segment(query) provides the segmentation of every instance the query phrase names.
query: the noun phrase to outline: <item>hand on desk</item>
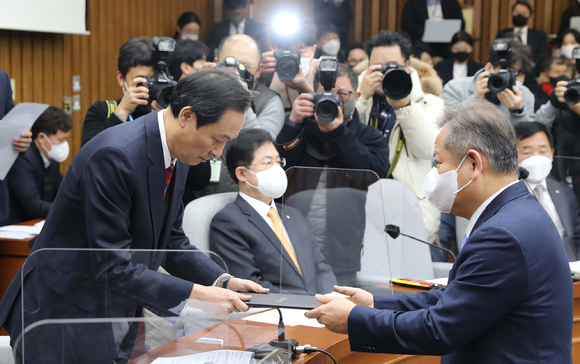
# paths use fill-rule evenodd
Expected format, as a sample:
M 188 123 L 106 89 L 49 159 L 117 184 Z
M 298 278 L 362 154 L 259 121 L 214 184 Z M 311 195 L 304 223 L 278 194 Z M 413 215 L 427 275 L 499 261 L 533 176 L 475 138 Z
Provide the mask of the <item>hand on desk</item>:
M 317 319 L 318 322 L 326 326 L 329 330 L 337 333 L 348 334 L 348 317 L 353 308 L 357 305 L 362 305 L 370 307 L 374 307 L 374 299 L 372 294 L 361 289 L 349 287 L 334 286 L 335 291 L 349 296 L 348 298 L 335 297 L 323 295 L 316 295 L 316 299 L 324 305 L 305 313 L 305 317 Z

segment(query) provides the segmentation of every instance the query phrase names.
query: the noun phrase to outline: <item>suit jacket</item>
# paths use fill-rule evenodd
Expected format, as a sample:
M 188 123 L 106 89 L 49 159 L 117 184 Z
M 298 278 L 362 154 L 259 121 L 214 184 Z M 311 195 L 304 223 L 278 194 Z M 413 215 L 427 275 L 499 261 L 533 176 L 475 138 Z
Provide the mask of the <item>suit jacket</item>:
M 454 58 L 448 58 L 437 63 L 434 68 L 445 85 L 448 82 L 453 79 L 453 74 Z M 467 65 L 467 76 L 469 77 L 474 75 L 478 71 L 484 67 L 484 65 L 476 61 L 469 59 Z
M 268 44 L 266 36 L 266 27 L 261 23 L 246 17 L 245 22 L 244 34 L 245 34 L 253 38 L 259 46 L 262 53 L 268 50 Z M 218 47 L 221 41 L 230 35 L 230 19 L 226 19 L 213 25 L 208 41 L 208 45 L 213 53 Z M 217 58 L 217 53 L 215 55 Z
M 532 59 L 535 64 L 535 74 L 537 75 L 544 62 L 546 58 L 548 53 L 547 46 L 547 37 L 545 32 L 541 30 L 530 28 L 528 28 L 527 40 L 527 44 L 530 48 L 532 56 Z M 504 38 L 508 32 L 513 32 L 515 28 L 509 28 L 498 31 L 496 38 Z
M 25 326 L 46 318 L 107 318 L 132 317 L 141 306 L 161 316 L 178 315 L 195 283 L 211 285 L 224 270 L 202 254 L 193 254 L 197 249 L 191 244 L 181 228 L 183 206 L 181 202 L 188 166 L 178 161 L 164 199 L 164 193 L 166 176 L 157 116 L 155 112 L 138 120 L 105 130 L 79 151 L 68 170 L 42 231 L 24 265 L 9 287 L 0 304 L 0 322 L 10 334 L 13 346 L 20 333 L 22 319 Z M 91 363 L 110 363 L 117 354 L 112 325 L 111 324 L 73 325 L 65 327 L 49 326 L 37 332 L 45 345 L 25 345 L 28 358 L 43 358 L 44 362 Z M 162 254 L 159 249 L 174 249 L 182 252 Z M 171 275 L 156 272 L 161 263 Z M 87 248 L 102 249 L 120 249 L 116 251 L 88 251 Z M 147 249 L 138 253 L 128 253 L 128 249 Z M 70 251 L 45 250 L 64 247 Z M 22 318 L 22 296 L 25 314 Z M 30 340 L 36 339 L 33 331 Z M 22 279 L 26 290 L 21 287 Z
M 491 202 L 477 221 L 470 236 L 460 252 L 449 274 L 449 282 L 446 289 L 419 293 L 408 296 L 375 296 L 375 309 L 359 306 L 353 309 L 348 319 L 348 330 L 352 350 L 429 355 L 443 355 L 442 364 L 458 363 L 572 363 L 571 346 L 573 306 L 573 291 L 570 270 L 558 231 L 547 213 L 532 197 L 522 180 L 506 189 Z
M 10 194 L 10 223 L 14 224 L 33 219 L 43 218 L 47 217 L 62 180 L 62 176 L 60 172 L 60 163 L 51 160 L 49 167 L 45 169 L 43 159 L 35 143 L 32 143 L 29 149 L 24 153 L 20 154 L 9 172 L 7 177 Z
M 567 185 L 551 178 L 546 179 L 549 194 L 555 206 L 560 219 L 565 230 L 565 234 L 562 239 L 564 248 L 569 261 L 575 261 L 580 260 L 580 209 L 574 191 Z
M 401 23 L 402 31 L 409 33 L 414 43 L 415 42 L 421 40 L 424 32 L 425 21 L 429 19 L 427 4 L 427 0 L 407 0 L 403 9 Z M 444 19 L 458 19 L 462 20 L 462 29 L 465 28 L 461 6 L 457 0 L 441 0 L 441 5 Z
M 0 70 L 0 121 L 14 106 L 12 96 L 12 92 L 9 75 L 4 71 Z M 3 203 L 0 203 L 0 227 L 9 223 L 9 192 L 6 177 L 4 180 L 0 180 L 0 201 Z
M 319 248 L 315 243 L 315 238 L 302 215 L 294 208 L 287 206 L 277 205 L 281 220 L 285 226 L 300 266 L 302 275 L 272 229 L 250 204 L 239 195 L 234 202 L 226 206 L 213 218 L 210 229 L 210 249 L 221 257 L 225 262 L 228 268 L 228 272 L 237 277 L 253 280 L 265 287 L 270 288 L 270 292 L 278 292 L 309 295 L 332 292 L 336 279 L 332 270 L 326 262 Z

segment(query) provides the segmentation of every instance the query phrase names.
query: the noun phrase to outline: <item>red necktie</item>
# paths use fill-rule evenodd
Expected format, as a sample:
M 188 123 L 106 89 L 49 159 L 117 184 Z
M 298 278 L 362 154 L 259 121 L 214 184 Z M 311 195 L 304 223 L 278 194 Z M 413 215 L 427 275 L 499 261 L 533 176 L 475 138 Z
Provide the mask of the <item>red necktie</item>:
M 171 180 L 173 173 L 174 169 L 174 165 L 172 162 L 170 166 L 166 170 L 166 180 L 164 192 L 164 197 L 165 195 Z

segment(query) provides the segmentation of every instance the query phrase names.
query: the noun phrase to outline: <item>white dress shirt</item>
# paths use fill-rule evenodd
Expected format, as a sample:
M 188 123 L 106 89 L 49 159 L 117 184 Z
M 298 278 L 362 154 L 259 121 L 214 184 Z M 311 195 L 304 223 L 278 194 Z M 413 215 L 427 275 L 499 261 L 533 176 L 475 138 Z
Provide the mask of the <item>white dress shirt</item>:
M 515 27 L 513 31 L 514 31 L 514 35 L 519 35 L 520 38 L 522 43 L 526 45 L 529 43 L 527 43 L 528 37 L 528 27 L 527 25 L 522 28 L 517 28 Z
M 444 20 L 441 4 L 441 0 L 429 0 L 431 1 L 427 1 L 427 5 L 428 15 L 430 20 Z
M 544 189 L 542 195 L 543 201 L 546 206 L 543 206 L 551 217 L 560 234 L 561 237 L 563 237 L 565 233 L 565 229 L 559 217 L 559 215 L 549 193 L 547 185 L 546 179 L 545 179 L 539 183 L 535 183 L 529 182 L 526 183 L 531 194 L 535 197 L 536 194 L 535 189 L 538 185 L 542 185 Z
M 234 23 L 230 22 L 230 26 L 229 35 L 242 34 L 244 35 L 246 18 L 244 18 L 238 25 L 236 30 L 236 27 Z
M 472 216 L 468 223 L 466 230 L 466 236 L 468 239 L 472 231 L 472 230 L 475 225 L 477 221 L 481 216 L 484 211 L 494 199 L 506 189 L 519 181 L 515 181 L 510 184 L 504 187 L 498 191 L 489 198 L 482 204 L 479 207 Z
M 171 159 L 171 155 L 167 144 L 165 128 L 164 119 L 164 110 L 158 111 L 158 122 L 160 133 L 162 147 L 163 151 L 163 155 L 165 167 L 165 169 L 169 168 L 172 163 L 176 166 L 176 158 Z
M 39 149 L 39 153 L 41 156 L 44 164 L 44 168 L 46 169 L 50 166 L 51 162 L 51 160 L 44 156 L 44 155 Z
M 467 63 L 463 65 L 457 64 L 454 63 L 453 68 L 453 79 L 455 79 L 467 77 L 468 67 L 467 68 Z
M 276 205 L 273 199 L 270 205 L 251 197 L 239 191 L 239 194 L 266 222 L 270 227 L 274 231 L 273 221 L 268 217 L 268 213 L 270 210 L 270 208 L 274 208 L 278 214 Z M 292 249 L 296 256 L 296 253 L 292 243 L 289 237 L 286 229 L 283 223 L 283 219 L 279 217 L 279 220 L 283 233 L 285 237 Z

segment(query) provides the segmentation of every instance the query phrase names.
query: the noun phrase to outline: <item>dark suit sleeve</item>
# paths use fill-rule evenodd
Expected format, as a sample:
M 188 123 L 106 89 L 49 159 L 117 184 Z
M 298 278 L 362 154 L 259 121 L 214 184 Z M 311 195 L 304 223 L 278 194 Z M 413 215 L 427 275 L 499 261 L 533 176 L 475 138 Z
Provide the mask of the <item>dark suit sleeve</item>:
M 276 140 L 281 158 L 286 158 L 286 168 L 299 165 L 304 149 L 305 143 L 303 139 L 304 131 L 304 127 L 301 125 L 294 126 L 288 125 L 287 120 L 290 118 L 287 116 L 283 126 Z
M 535 69 L 536 73 L 539 73 L 541 67 L 545 60 L 548 53 L 547 46 L 547 37 L 545 32 L 540 30 L 536 30 L 538 46 L 537 51 L 533 56 L 534 56 Z
M 84 119 L 81 137 L 81 147 L 105 129 L 123 123 L 116 114 L 112 113 L 108 118 L 108 110 L 106 102 L 102 101 L 98 101 L 89 108 Z
M 402 31 L 409 33 L 414 40 L 419 40 L 423 37 L 425 23 L 425 19 L 421 19 L 417 14 L 415 9 L 416 1 L 409 0 L 406 1 L 403 9 L 401 21 L 401 25 Z
M 572 215 L 573 229 L 574 236 L 573 239 L 576 255 L 576 260 L 580 260 L 580 208 L 576 196 L 573 191 L 568 189 L 568 199 L 570 206 L 570 211 Z
M 37 179 L 35 176 L 35 167 L 25 158 L 25 154 L 21 154 L 17 159 L 8 174 L 7 180 L 9 188 L 13 195 L 17 198 L 18 202 L 29 217 L 33 219 L 42 218 L 46 218 L 53 203 L 42 200 Z
M 5 101 L 5 112 L 6 114 L 11 111 L 11 110 L 14 106 L 14 104 L 12 96 L 13 94 L 9 76 L 6 72 L 2 72 L 5 76 L 5 80 L 4 82 L 5 84 L 3 88 L 7 94 L 3 96 L 3 97 Z
M 132 247 L 132 238 L 129 228 L 133 222 L 129 219 L 132 206 L 132 198 L 137 184 L 142 182 L 137 179 L 135 169 L 130 158 L 121 148 L 111 146 L 100 149 L 90 157 L 81 175 L 79 188 L 87 233 L 89 249 L 119 249 L 124 251 L 92 251 L 90 263 L 96 284 L 115 291 L 135 301 L 145 307 L 155 307 L 164 315 L 178 314 L 193 290 L 193 284 L 180 278 L 148 269 L 145 264 L 133 262 L 132 254 L 125 252 Z
M 402 353 L 410 353 L 422 355 L 444 355 L 476 338 L 488 329 L 517 305 L 524 295 L 527 282 L 527 272 L 520 268 L 526 264 L 522 248 L 518 240 L 506 229 L 495 227 L 480 227 L 472 236 L 464 248 L 463 261 L 457 261 L 456 275 L 434 305 L 428 307 L 406 312 L 374 309 L 367 307 L 357 306 L 351 312 L 348 319 L 349 338 L 352 350 L 362 351 L 363 346 L 375 347 L 377 352 Z M 414 303 L 411 308 L 415 306 L 417 300 L 410 298 Z
M 279 287 L 263 279 L 262 274 L 254 259 L 254 254 L 250 245 L 240 225 L 240 221 L 233 216 L 231 212 L 226 210 L 236 207 L 228 205 L 214 216 L 211 223 L 210 230 L 210 250 L 218 255 L 212 257 L 218 260 L 221 267 L 225 261 L 228 272 L 234 276 L 245 279 L 251 280 L 269 289 L 273 293 L 279 293 Z

